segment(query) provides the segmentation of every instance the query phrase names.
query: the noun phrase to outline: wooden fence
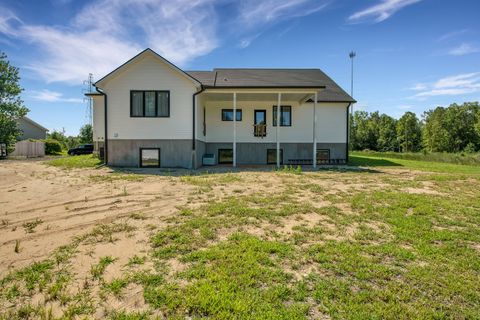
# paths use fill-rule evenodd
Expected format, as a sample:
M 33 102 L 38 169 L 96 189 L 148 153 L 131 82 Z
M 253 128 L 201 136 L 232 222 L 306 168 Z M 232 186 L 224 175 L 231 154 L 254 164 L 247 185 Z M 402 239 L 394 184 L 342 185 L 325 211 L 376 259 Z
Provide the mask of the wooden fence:
M 29 157 L 27 158 L 34 157 L 41 157 L 45 156 L 45 143 L 43 142 L 37 141 L 33 141 L 23 140 L 25 141 L 20 141 L 15 144 L 15 150 L 11 153 L 8 155 L 10 156 Z

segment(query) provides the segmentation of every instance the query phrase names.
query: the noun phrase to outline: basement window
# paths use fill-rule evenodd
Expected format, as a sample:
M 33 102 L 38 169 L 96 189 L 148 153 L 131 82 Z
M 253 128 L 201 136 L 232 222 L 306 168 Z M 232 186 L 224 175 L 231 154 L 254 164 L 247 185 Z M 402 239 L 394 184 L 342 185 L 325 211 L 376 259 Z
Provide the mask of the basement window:
M 144 168 L 147 167 L 160 167 L 160 149 L 158 148 L 140 148 L 140 167 Z
M 330 160 L 330 150 L 328 149 L 318 149 L 316 153 L 316 158 L 317 164 L 326 163 Z
M 275 149 L 267 149 L 267 164 L 276 164 L 277 162 L 277 150 Z M 283 149 L 280 149 L 280 164 L 283 164 Z
M 221 164 L 232 164 L 233 162 L 233 149 L 218 149 L 218 163 Z

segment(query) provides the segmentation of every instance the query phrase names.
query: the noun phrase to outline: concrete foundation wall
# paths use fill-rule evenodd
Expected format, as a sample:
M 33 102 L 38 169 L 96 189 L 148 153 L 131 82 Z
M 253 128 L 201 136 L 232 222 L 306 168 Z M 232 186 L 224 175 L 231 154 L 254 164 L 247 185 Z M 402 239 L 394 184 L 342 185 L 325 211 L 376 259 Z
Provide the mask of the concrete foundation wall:
M 108 164 L 112 166 L 139 167 L 140 163 L 140 148 L 160 148 L 160 167 L 173 168 L 177 167 L 184 168 L 192 168 L 192 165 L 197 168 L 202 166 L 202 158 L 205 153 L 210 153 L 214 154 L 218 164 L 218 149 L 232 149 L 232 143 L 205 143 L 199 140 L 196 141 L 196 150 L 192 152 L 192 144 L 191 140 L 110 140 L 108 147 L 109 151 L 108 160 Z M 237 164 L 241 165 L 256 164 L 263 165 L 267 163 L 267 149 L 276 149 L 276 143 L 237 143 Z M 280 147 L 283 151 L 283 162 L 287 164 L 289 160 L 311 159 L 313 154 L 313 145 L 310 143 L 281 143 Z M 346 144 L 342 143 L 317 143 L 317 149 L 330 149 L 330 159 L 346 159 Z
M 276 149 L 276 143 L 237 143 L 237 164 L 267 164 L 267 149 Z M 289 159 L 311 159 L 313 156 L 313 143 L 281 143 L 279 148 L 283 150 L 283 162 L 287 163 Z M 346 143 L 317 143 L 317 150 L 322 149 L 330 149 L 330 159 L 346 159 Z M 218 149 L 232 149 L 233 145 L 232 143 L 206 143 L 206 153 L 211 153 L 215 155 L 218 164 Z
M 140 148 L 160 148 L 160 167 L 173 168 L 177 167 L 182 168 L 192 168 L 192 140 L 148 140 L 144 139 L 134 140 L 112 140 L 114 139 L 108 141 L 108 165 L 114 166 L 135 167 L 140 167 Z

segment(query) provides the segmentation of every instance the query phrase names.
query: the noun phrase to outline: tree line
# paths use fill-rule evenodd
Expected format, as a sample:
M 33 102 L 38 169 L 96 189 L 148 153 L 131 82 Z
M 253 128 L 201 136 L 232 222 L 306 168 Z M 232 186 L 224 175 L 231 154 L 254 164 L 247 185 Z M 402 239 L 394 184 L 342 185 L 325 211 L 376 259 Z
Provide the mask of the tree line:
M 478 102 L 466 102 L 462 104 L 452 104 L 447 107 L 437 107 L 424 112 L 420 120 L 414 112 L 405 112 L 403 116 L 397 120 L 386 114 L 381 114 L 377 111 L 375 112 L 357 111 L 350 115 L 350 146 L 352 150 L 371 150 L 376 151 L 415 152 L 421 151 L 432 152 L 480 152 L 480 106 Z

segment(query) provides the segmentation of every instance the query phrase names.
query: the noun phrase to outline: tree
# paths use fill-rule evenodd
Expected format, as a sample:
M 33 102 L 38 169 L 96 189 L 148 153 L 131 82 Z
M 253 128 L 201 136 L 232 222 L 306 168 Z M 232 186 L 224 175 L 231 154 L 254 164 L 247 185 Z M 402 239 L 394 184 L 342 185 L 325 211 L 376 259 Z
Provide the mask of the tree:
M 407 112 L 398 120 L 396 128 L 397 135 L 401 148 L 403 152 L 415 152 L 421 150 L 421 141 L 422 137 L 421 124 L 415 113 L 411 112 Z
M 364 111 L 356 111 L 353 116 L 351 129 L 352 131 L 352 150 L 362 150 L 367 149 L 376 150 L 377 136 L 376 128 L 377 124 L 371 119 L 372 117 L 368 112 Z M 378 115 L 378 111 L 375 116 L 374 115 L 375 119 Z
M 80 128 L 80 132 L 78 137 L 81 144 L 82 143 L 93 143 L 93 130 L 92 125 L 88 124 L 86 124 Z
M 396 120 L 393 118 L 385 114 L 382 114 L 379 119 L 378 131 L 378 138 L 377 143 L 378 151 L 394 151 L 398 149 L 398 146 L 396 130 Z
M 427 150 L 431 152 L 458 152 L 466 150 L 468 145 L 468 151 L 480 150 L 480 132 L 476 129 L 479 119 L 480 106 L 477 101 L 473 103 L 465 103 L 461 105 L 453 104 L 446 108 L 440 107 L 428 111 L 424 113 L 425 125 L 423 132 L 423 141 Z
M 23 101 L 20 99 L 20 95 L 23 89 L 19 86 L 19 69 L 11 65 L 7 59 L 7 57 L 4 53 L 0 53 L 0 143 L 6 143 L 8 151 L 11 151 L 13 146 L 21 132 L 17 125 L 17 121 L 28 113 L 29 110 L 23 105 Z

